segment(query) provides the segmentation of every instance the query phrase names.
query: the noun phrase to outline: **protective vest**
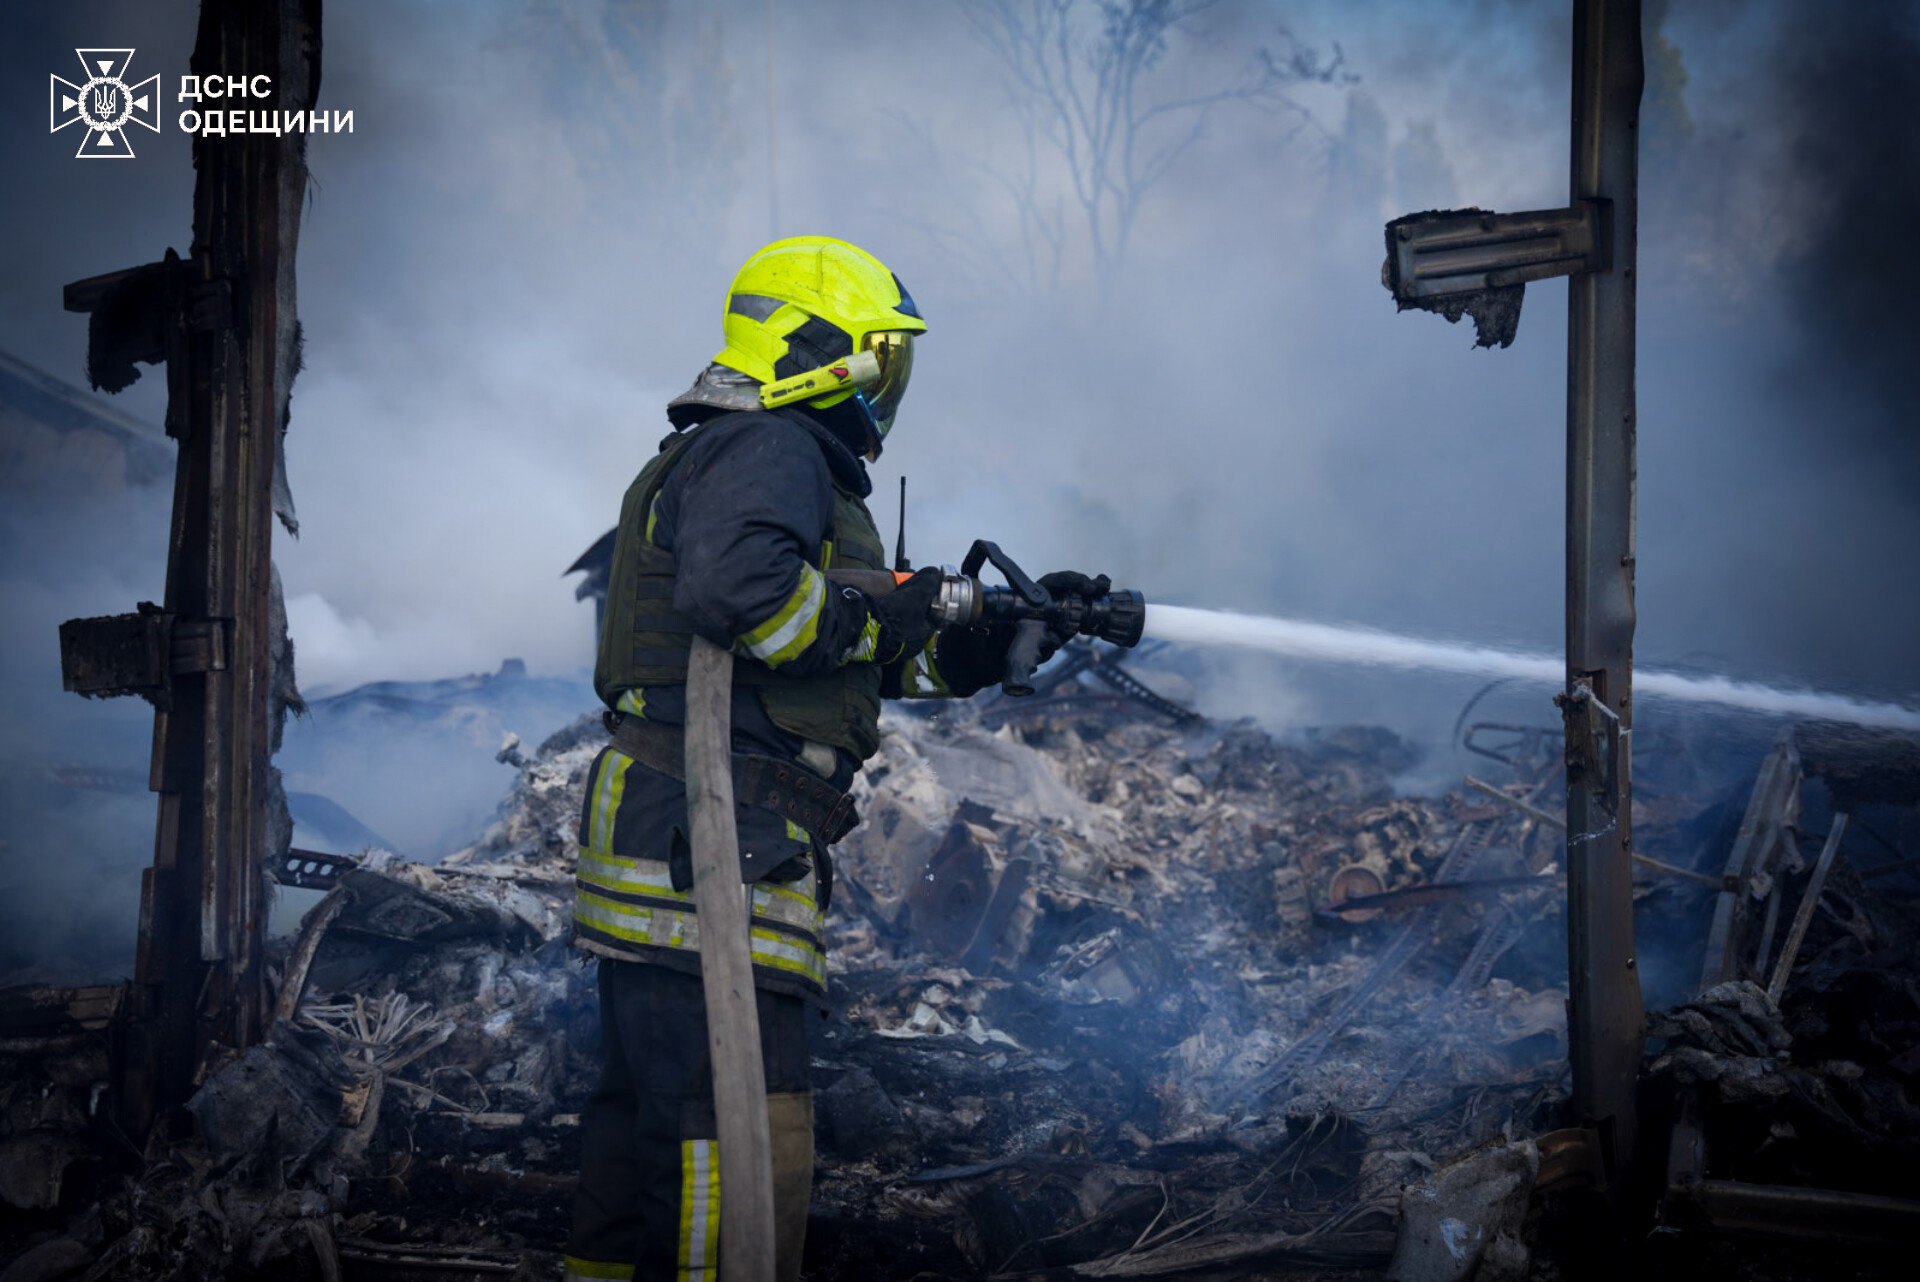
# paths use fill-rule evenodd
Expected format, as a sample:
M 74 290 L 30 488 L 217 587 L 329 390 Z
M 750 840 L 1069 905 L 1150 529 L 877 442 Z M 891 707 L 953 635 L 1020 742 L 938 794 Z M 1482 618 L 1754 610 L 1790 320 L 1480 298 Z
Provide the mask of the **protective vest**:
M 628 689 L 685 683 L 693 633 L 690 622 L 673 606 L 675 557 L 652 542 L 657 499 L 670 471 L 702 426 L 678 434 L 638 475 L 623 500 L 596 672 L 597 693 L 614 708 Z M 772 722 L 790 733 L 844 750 L 863 762 L 877 749 L 881 674 L 877 665 L 856 662 L 814 677 L 788 674 L 736 651 L 733 680 L 738 685 L 755 687 Z M 862 498 L 837 485 L 830 534 L 811 562 L 822 571 L 835 567 L 886 568 L 885 545 Z

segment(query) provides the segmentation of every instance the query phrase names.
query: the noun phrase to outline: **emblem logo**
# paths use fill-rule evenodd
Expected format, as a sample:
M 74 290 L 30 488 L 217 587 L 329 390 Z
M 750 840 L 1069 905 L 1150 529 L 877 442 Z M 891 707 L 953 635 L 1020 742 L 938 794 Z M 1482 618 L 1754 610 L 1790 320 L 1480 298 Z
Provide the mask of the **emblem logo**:
M 77 123 L 85 126 L 76 156 L 80 158 L 132 158 L 134 154 L 125 126 L 133 123 L 160 133 L 160 75 L 156 75 L 130 87 L 124 77 L 133 55 L 133 49 L 75 49 L 86 79 L 78 84 L 52 75 L 50 87 L 50 113 L 51 133 Z

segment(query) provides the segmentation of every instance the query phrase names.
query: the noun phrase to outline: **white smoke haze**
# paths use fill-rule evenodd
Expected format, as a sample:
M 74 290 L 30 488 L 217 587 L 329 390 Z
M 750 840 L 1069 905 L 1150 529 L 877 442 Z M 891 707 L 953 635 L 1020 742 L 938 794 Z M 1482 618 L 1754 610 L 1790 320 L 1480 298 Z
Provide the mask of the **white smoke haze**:
M 910 398 L 876 475 L 875 516 L 891 529 L 896 477 L 910 476 L 909 550 L 916 563 L 958 562 L 973 537 L 992 537 L 1033 570 L 1102 571 L 1160 603 L 1323 621 L 1551 656 L 1562 639 L 1565 286 L 1533 285 L 1512 350 L 1470 351 L 1470 330 L 1395 309 L 1377 281 L 1384 219 L 1429 207 L 1544 208 L 1566 201 L 1568 14 L 1563 4 L 1227 0 L 1169 44 L 1165 92 L 1222 83 L 1260 46 L 1342 50 L 1353 83 L 1295 86 L 1292 108 L 1222 104 L 1143 204 L 1127 258 L 1096 274 L 1066 173 L 1040 139 L 1030 196 L 1065 232 L 1058 274 L 1031 271 L 1017 201 L 1030 152 L 1002 74 L 957 4 L 773 6 L 754 0 L 526 0 L 459 6 L 410 2 L 328 6 L 322 103 L 355 114 L 355 133 L 311 139 L 313 186 L 299 252 L 307 367 L 296 386 L 287 458 L 303 536 L 277 544 L 304 684 L 316 690 L 489 671 L 517 656 L 537 675 L 575 676 L 591 662 L 591 613 L 561 571 L 615 520 L 620 494 L 666 430 L 662 407 L 718 348 L 726 285 L 741 259 L 774 234 L 831 233 L 868 246 L 899 271 L 929 320 Z M 1911 7 L 1651 2 L 1641 230 L 1639 656 L 1643 664 L 1912 706 L 1920 514 L 1911 416 L 1877 393 L 1843 290 L 1826 306 L 1814 281 L 1869 281 L 1880 267 L 1818 257 L 1845 223 L 1850 176 L 1808 165 L 1809 147 L 1845 152 L 1879 118 L 1847 97 L 1875 76 L 1829 74 L 1837 58 L 1912 47 Z M 192 174 L 173 119 L 122 166 L 76 165 L 70 145 L 25 127 L 0 135 L 8 182 L 0 346 L 80 382 L 86 326 L 57 309 L 61 283 L 187 248 Z M 1362 720 L 1438 747 L 1477 678 L 1372 672 L 1244 654 L 1188 655 L 1203 708 L 1254 713 L 1276 728 Z M 107 31 L 172 84 L 186 69 L 196 10 L 187 0 L 121 0 L 10 10 L 0 99 L 9 120 L 37 121 L 46 76 Z M 39 659 L 8 669 L 11 744 L 81 742 L 108 713 L 57 692 L 58 619 L 128 609 L 137 597 L 104 584 L 72 599 L 37 598 L 12 627 Z M 400 822 L 420 783 L 399 768 L 377 810 Z M 120 401 L 157 422 L 160 380 L 151 373 Z M 9 542 L 8 584 L 53 552 Z M 144 754 L 145 719 L 115 707 L 131 757 Z

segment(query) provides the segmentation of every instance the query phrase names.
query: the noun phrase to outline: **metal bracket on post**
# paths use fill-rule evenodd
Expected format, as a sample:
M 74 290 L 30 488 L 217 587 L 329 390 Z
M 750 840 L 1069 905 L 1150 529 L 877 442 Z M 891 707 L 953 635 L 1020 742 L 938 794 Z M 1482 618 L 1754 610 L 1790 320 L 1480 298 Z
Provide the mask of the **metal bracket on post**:
M 1468 314 L 1476 321 L 1476 346 L 1509 346 L 1515 338 L 1526 283 L 1563 276 L 1607 271 L 1611 264 L 1611 201 L 1586 200 L 1567 208 L 1502 214 L 1476 209 L 1422 212 L 1395 219 L 1386 226 L 1387 255 L 1381 277 L 1400 309 L 1434 310 L 1453 322 Z
M 1501 214 L 1475 209 L 1424 212 L 1405 216 L 1389 223 L 1388 287 L 1404 306 L 1420 306 L 1422 301 L 1465 291 L 1498 288 L 1582 272 L 1605 271 L 1609 264 L 1609 201 L 1591 200 L 1569 208 Z
M 1601 800 L 1604 814 L 1617 818 L 1622 800 L 1623 748 L 1630 740 L 1631 731 L 1623 728 L 1619 716 L 1596 695 L 1589 679 L 1576 680 L 1571 691 L 1554 697 L 1569 727 L 1568 743 L 1580 746 L 1569 748 L 1566 763 L 1568 782 L 1585 781 L 1589 791 Z

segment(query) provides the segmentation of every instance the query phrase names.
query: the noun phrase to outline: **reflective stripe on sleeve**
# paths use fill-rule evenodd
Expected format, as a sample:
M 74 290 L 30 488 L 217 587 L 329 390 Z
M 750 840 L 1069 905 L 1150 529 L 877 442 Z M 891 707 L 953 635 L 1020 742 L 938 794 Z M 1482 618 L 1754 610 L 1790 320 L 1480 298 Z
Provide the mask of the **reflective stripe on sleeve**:
M 616 706 L 616 711 L 644 718 L 645 714 L 645 697 L 643 688 L 635 687 L 624 692 Z
M 786 602 L 766 621 L 737 638 L 737 647 L 771 667 L 776 667 L 800 654 L 816 640 L 825 597 L 825 580 L 823 574 L 802 562 L 800 580 Z

